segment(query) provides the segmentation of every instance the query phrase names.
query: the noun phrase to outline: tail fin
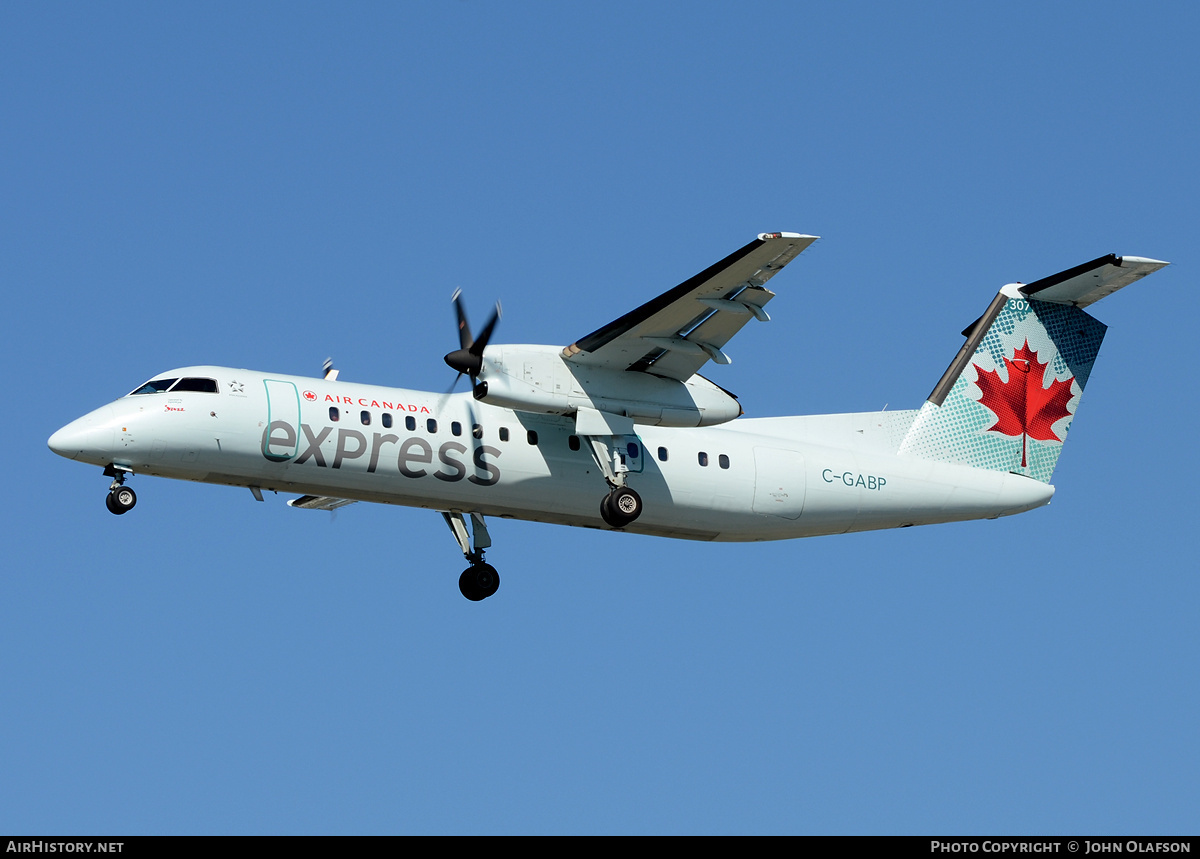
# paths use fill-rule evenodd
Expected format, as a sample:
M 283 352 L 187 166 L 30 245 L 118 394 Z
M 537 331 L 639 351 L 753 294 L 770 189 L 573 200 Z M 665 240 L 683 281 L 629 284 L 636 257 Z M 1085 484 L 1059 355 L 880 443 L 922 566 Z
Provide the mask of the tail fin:
M 1049 482 L 1107 327 L 1080 309 L 1168 264 L 1157 260 L 1109 255 L 1028 285 L 1011 284 L 1002 288 L 983 316 L 963 333 L 968 339 L 925 403 L 900 446 L 900 454 L 959 463 L 990 470 L 1018 473 Z

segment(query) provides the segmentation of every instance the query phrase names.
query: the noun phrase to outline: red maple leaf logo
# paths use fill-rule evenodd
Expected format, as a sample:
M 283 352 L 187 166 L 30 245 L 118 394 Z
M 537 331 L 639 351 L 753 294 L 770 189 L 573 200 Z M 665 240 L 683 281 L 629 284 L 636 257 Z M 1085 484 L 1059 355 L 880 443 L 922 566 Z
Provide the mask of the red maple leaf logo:
M 977 384 L 982 392 L 979 402 L 996 414 L 997 422 L 986 430 L 999 432 L 1009 436 L 1022 436 L 1022 467 L 1026 467 L 1026 438 L 1042 441 L 1061 441 L 1051 428 L 1055 422 L 1072 414 L 1066 409 L 1073 395 L 1071 390 L 1073 377 L 1063 380 L 1052 379 L 1049 387 L 1042 387 L 1047 363 L 1038 362 L 1036 352 L 1030 349 L 1026 339 L 1024 346 L 1014 351 L 1013 359 L 1004 358 L 1008 379 L 1003 382 L 998 371 L 985 371 L 976 364 Z

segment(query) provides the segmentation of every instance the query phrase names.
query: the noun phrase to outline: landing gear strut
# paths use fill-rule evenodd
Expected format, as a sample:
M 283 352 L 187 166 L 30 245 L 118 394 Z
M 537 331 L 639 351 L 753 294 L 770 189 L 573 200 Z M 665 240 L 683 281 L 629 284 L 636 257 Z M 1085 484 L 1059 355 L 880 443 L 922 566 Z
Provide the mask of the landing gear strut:
M 137 500 L 135 492 L 129 487 L 124 485 L 126 474 L 131 472 L 112 466 L 105 468 L 105 475 L 114 477 L 106 501 L 106 505 L 109 511 L 116 515 L 121 515 L 127 512 L 135 506 Z
M 484 561 L 484 550 L 492 546 L 483 515 L 478 513 L 443 512 L 443 516 L 470 566 L 460 575 L 459 588 L 464 597 L 472 601 L 480 601 L 495 594 L 499 587 L 500 578 L 494 567 Z

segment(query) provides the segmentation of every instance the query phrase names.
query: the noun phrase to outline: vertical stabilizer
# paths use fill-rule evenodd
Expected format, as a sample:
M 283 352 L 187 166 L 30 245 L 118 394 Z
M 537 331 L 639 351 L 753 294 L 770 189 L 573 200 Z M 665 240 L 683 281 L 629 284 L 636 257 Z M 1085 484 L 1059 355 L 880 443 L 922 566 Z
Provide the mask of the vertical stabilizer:
M 1166 265 L 1160 261 L 1110 255 L 1024 287 L 1016 284 L 1003 287 L 984 315 L 964 333 L 968 339 L 918 414 L 898 451 L 903 455 L 959 463 L 990 470 L 1018 473 L 1049 482 L 1107 328 L 1080 308 Z

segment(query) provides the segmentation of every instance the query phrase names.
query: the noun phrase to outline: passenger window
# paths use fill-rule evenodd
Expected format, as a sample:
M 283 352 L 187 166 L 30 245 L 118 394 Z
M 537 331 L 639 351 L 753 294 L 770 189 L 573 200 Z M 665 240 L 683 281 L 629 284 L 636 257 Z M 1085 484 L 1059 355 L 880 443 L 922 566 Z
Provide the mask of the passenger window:
M 718 458 L 719 467 L 723 469 L 728 469 L 730 466 L 730 461 L 728 456 L 724 454 L 720 454 Z
M 658 449 L 658 459 L 663 462 L 668 461 L 668 449 L 664 446 L 660 446 Z
M 706 467 L 708 464 L 708 456 L 706 452 L 700 452 L 698 455 L 698 461 L 700 466 Z
M 462 427 L 461 422 L 455 421 L 451 423 L 451 432 L 453 436 L 461 436 L 462 432 Z
M 382 414 L 381 419 L 382 425 L 386 428 L 391 428 L 393 425 L 393 419 L 391 414 L 386 412 Z
M 149 394 L 163 392 L 178 380 L 176 379 L 163 379 L 159 380 L 153 380 L 133 391 L 130 395 Z
M 177 392 L 182 391 L 189 392 L 219 393 L 219 388 L 217 383 L 214 379 L 196 378 L 183 378 L 170 391 Z
M 362 425 L 367 426 L 371 425 L 371 416 L 369 411 L 364 410 L 360 412 L 360 418 Z
M 415 431 L 416 427 L 416 421 L 414 417 L 410 415 L 405 417 L 405 425 L 407 430 L 411 431 Z
M 527 440 L 528 444 L 536 446 L 538 443 L 538 436 L 536 431 L 530 430 L 527 433 Z
M 577 435 L 570 435 L 568 438 L 568 445 L 571 451 L 578 451 L 580 448 L 580 441 Z
M 432 434 L 437 432 L 437 423 L 436 419 L 429 418 L 426 423 L 427 431 Z
M 483 430 L 482 426 L 478 424 L 474 424 L 472 428 L 472 436 L 476 439 L 482 439 L 483 435 Z
M 499 437 L 500 441 L 505 442 L 509 441 L 509 429 L 506 427 L 499 427 Z
M 627 451 L 629 458 L 634 459 L 638 458 L 639 454 L 639 445 L 635 442 L 629 442 L 627 445 Z
M 339 409 L 336 407 L 329 407 L 329 417 L 331 421 L 336 422 L 340 419 Z

